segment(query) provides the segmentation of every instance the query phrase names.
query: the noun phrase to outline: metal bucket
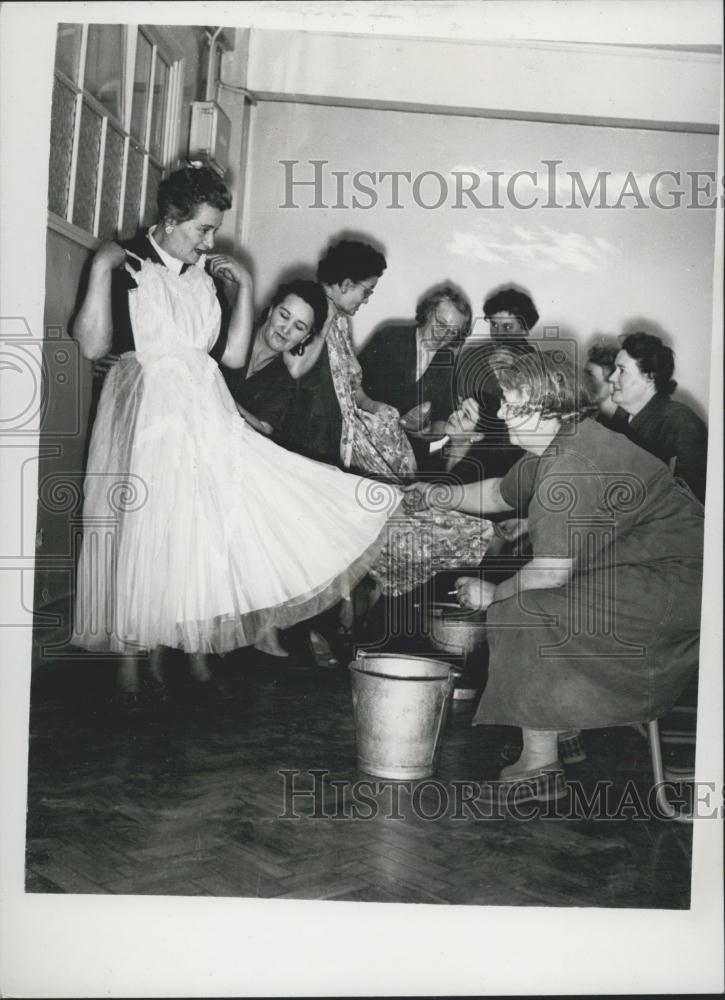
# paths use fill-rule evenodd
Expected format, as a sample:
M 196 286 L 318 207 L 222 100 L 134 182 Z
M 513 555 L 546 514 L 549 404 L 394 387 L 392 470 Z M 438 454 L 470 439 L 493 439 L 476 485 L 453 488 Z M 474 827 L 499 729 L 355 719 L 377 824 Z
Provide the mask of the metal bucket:
M 460 605 L 451 603 L 435 603 L 426 610 L 427 630 L 433 646 L 440 651 L 459 654 L 466 657 L 475 652 L 484 642 L 486 635 L 486 624 L 485 613 L 463 609 Z
M 390 654 L 367 654 L 361 651 L 350 666 L 359 768 L 372 775 L 400 780 L 424 778 L 433 774 L 439 746 L 439 741 L 452 694 L 455 674 L 448 663 L 417 656 Z
M 461 672 L 457 677 L 453 695 L 453 701 L 471 701 L 478 698 L 485 682 L 483 671 L 487 652 L 485 645 L 486 633 L 486 612 L 466 610 L 456 603 L 439 603 L 428 606 L 425 612 L 426 631 L 435 650 L 443 653 L 452 654 L 461 658 Z

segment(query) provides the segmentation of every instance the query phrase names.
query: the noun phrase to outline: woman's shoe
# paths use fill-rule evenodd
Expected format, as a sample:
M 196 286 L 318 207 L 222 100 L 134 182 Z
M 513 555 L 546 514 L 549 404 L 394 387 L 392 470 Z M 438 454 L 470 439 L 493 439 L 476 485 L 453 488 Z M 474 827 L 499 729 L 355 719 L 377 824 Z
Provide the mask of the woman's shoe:
M 340 666 L 340 662 L 338 658 L 332 650 L 327 640 L 319 632 L 312 630 L 309 634 L 309 640 L 310 652 L 314 661 L 316 666 L 321 669 L 336 669 Z
M 509 778 L 501 778 L 496 781 L 482 781 L 478 798 L 486 802 L 494 802 L 501 805 L 511 806 L 534 800 L 542 802 L 558 800 L 566 796 L 567 791 L 564 773 L 561 762 L 557 760 L 545 766 L 521 772 Z
M 587 758 L 580 730 L 571 730 L 558 734 L 557 741 L 559 758 L 563 764 L 574 764 L 584 762 Z

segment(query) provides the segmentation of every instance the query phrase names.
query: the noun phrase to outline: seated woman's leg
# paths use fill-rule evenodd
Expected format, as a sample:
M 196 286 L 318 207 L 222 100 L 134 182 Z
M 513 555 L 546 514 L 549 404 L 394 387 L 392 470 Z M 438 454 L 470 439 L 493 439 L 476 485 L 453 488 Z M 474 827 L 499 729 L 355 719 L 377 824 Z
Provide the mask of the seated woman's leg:
M 519 760 L 501 770 L 501 780 L 513 780 L 528 772 L 558 765 L 557 752 L 557 732 L 524 728 L 522 732 L 523 736 L 523 746 Z
M 282 646 L 280 639 L 280 633 L 277 627 L 272 626 L 260 635 L 254 644 L 254 648 L 269 655 L 281 658 L 287 658 L 289 655 L 288 651 Z

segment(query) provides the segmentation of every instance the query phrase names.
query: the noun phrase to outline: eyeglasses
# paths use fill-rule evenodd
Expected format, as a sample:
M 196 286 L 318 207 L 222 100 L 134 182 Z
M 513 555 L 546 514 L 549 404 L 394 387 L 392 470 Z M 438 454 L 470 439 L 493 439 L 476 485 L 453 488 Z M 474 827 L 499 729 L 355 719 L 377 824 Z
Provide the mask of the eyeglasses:
M 521 331 L 524 327 L 517 318 L 506 320 L 497 320 L 489 317 L 485 317 L 485 321 L 490 325 L 492 331 L 505 333 L 507 334 Z
M 352 284 L 363 289 L 363 301 L 367 301 L 371 296 L 376 288 L 365 285 L 363 282 L 353 281 L 352 280 Z
M 447 334 L 452 336 L 453 338 L 458 339 L 463 336 L 463 328 L 459 326 L 446 324 L 438 319 L 434 314 L 432 328 L 437 334 Z

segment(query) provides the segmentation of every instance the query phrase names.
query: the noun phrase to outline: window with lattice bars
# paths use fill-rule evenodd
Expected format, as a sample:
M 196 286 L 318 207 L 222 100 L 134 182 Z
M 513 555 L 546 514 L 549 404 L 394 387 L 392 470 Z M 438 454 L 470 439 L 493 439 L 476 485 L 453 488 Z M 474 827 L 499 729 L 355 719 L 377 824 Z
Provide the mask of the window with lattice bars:
M 131 237 L 141 225 L 153 222 L 157 190 L 172 151 L 173 107 L 180 65 L 158 40 L 158 34 L 142 26 L 59 24 L 57 36 L 54 87 L 52 100 L 48 200 L 49 212 L 100 240 Z

